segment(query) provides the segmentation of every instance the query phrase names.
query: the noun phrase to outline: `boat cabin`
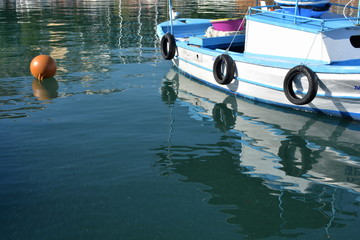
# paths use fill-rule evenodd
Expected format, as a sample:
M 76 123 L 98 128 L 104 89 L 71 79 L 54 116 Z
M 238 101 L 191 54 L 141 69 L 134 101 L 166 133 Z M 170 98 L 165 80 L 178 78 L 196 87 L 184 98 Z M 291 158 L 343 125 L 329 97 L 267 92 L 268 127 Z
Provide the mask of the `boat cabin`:
M 246 18 L 246 39 L 245 52 L 251 54 L 267 55 L 276 56 L 287 58 L 298 58 L 308 60 L 319 61 L 323 63 L 345 62 L 360 59 L 360 28 L 356 22 L 355 24 L 351 18 L 347 19 L 337 14 L 325 12 L 320 16 L 316 18 L 312 18 L 301 16 L 295 16 L 284 12 L 282 8 L 274 12 L 264 11 L 259 8 L 252 8 L 251 12 Z

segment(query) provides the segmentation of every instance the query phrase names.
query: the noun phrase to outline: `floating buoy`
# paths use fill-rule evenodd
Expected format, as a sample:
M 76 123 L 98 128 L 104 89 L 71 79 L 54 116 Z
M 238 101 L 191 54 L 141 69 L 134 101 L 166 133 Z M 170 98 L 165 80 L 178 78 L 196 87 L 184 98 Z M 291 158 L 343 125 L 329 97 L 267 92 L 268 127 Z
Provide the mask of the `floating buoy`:
M 49 78 L 54 77 L 57 69 L 56 63 L 54 59 L 47 55 L 39 55 L 32 60 L 30 64 L 30 70 L 33 76 L 39 80 L 43 80 L 45 78 Z

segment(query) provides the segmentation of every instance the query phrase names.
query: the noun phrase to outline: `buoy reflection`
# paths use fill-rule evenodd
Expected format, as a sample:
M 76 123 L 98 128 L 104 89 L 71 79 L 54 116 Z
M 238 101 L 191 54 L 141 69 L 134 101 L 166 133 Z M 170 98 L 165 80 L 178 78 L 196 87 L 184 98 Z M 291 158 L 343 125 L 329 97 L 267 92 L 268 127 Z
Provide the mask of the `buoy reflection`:
M 58 91 L 57 91 L 59 87 L 57 80 L 54 78 L 49 78 L 42 80 L 34 79 L 32 83 L 33 92 L 34 96 L 38 98 L 38 100 L 48 100 L 59 97 L 58 96 Z

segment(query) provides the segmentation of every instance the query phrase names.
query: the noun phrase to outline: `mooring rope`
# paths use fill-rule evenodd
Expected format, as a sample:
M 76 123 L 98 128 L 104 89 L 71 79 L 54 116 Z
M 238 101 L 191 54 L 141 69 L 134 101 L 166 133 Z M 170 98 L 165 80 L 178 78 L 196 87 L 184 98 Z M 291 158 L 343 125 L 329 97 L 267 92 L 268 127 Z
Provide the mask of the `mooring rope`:
M 306 57 L 304 60 L 303 64 L 306 65 L 306 63 L 312 50 L 318 36 L 322 31 L 320 29 L 317 34 L 315 36 L 310 47 Z
M 225 54 L 227 54 L 236 37 L 238 34 L 239 31 L 240 33 L 240 29 L 244 26 L 245 22 L 246 15 L 247 16 L 250 12 L 250 7 L 249 7 L 243 18 L 243 20 L 240 24 L 235 34 L 234 34 L 232 39 L 230 43 L 228 48 L 225 50 Z

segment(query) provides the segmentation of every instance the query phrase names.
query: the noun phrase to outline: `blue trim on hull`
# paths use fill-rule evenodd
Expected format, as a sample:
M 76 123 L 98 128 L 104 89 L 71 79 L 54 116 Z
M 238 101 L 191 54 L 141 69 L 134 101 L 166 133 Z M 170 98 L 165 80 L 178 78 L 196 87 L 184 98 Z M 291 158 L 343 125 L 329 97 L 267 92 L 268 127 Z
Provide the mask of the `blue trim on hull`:
M 252 96 L 236 92 L 211 83 L 205 80 L 199 78 L 190 74 L 184 70 L 180 68 L 175 64 L 174 64 L 180 71 L 186 75 L 190 76 L 192 78 L 197 80 L 214 89 L 217 89 L 229 94 L 230 93 L 236 96 L 245 98 L 271 105 L 283 107 L 292 109 L 299 110 L 316 113 L 321 113 L 326 115 L 344 118 L 352 120 L 360 120 L 360 113 L 355 113 L 339 111 L 330 110 L 314 108 L 306 107 L 297 105 L 293 105 L 276 102 L 259 98 Z
M 235 79 L 241 82 L 243 82 L 258 86 L 278 91 L 282 91 L 283 93 L 284 89 L 282 88 L 276 87 L 269 85 L 256 82 L 246 79 L 240 78 L 235 76 Z M 343 99 L 360 100 L 360 97 L 344 96 L 332 96 L 325 94 L 318 94 L 315 96 L 324 97 L 338 99 Z M 207 68 L 200 65 L 187 60 L 182 58 L 178 56 L 176 56 L 178 59 L 189 64 L 207 71 L 212 72 L 212 69 Z M 306 94 L 307 92 L 296 91 L 297 94 Z

